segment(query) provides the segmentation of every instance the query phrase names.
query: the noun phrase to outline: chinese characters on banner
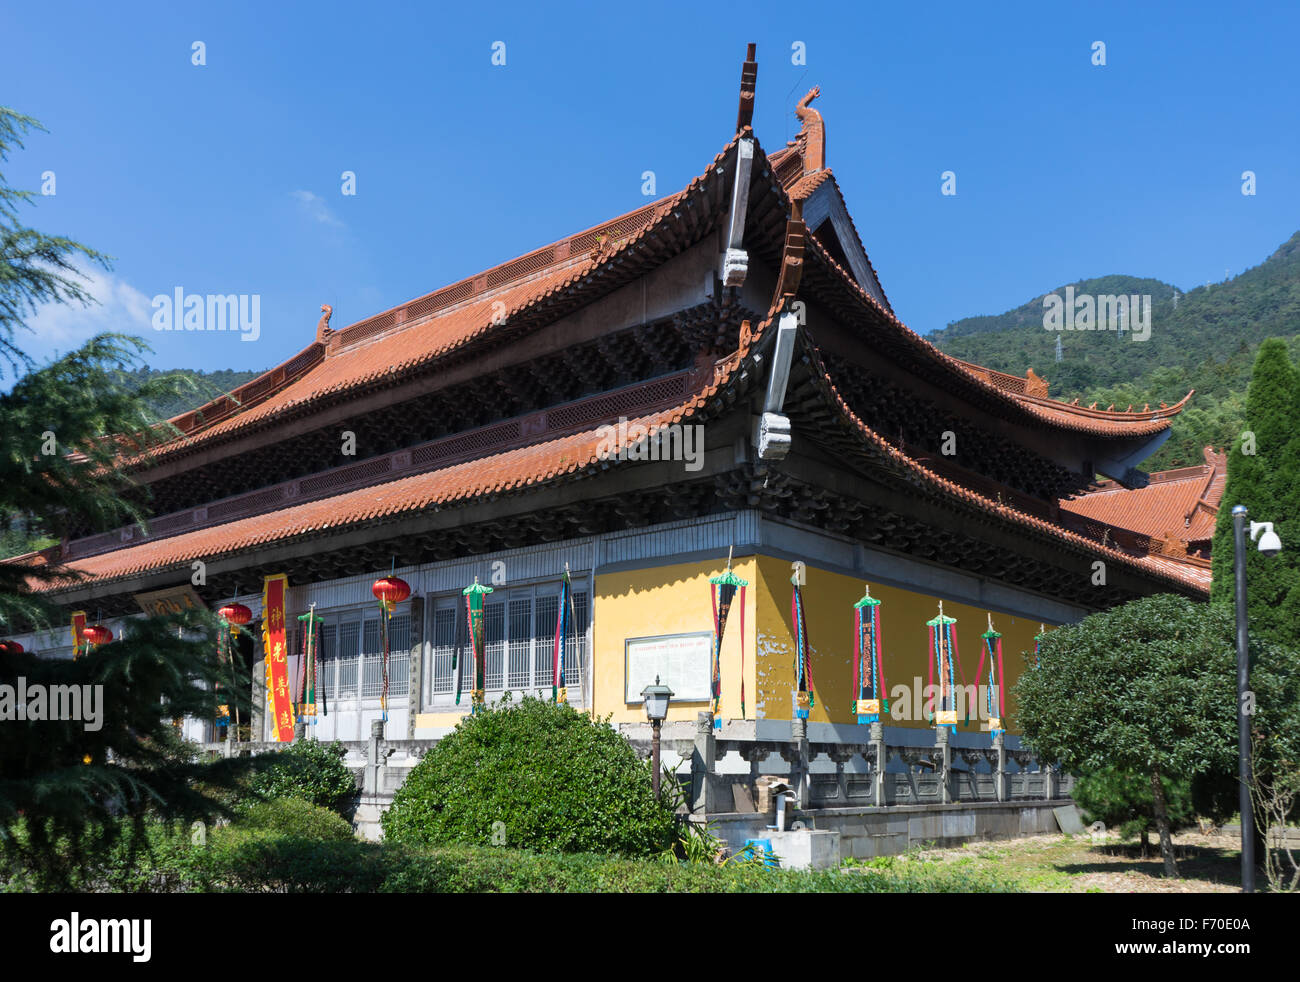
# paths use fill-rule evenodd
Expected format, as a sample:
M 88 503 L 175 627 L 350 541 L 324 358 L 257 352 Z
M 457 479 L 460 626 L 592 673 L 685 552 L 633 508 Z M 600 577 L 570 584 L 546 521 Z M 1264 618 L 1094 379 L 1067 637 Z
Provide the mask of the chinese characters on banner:
M 294 736 L 295 718 L 287 671 L 286 609 L 287 597 L 287 574 L 265 577 L 263 599 L 263 641 L 266 671 L 267 706 L 272 724 L 273 739 L 279 742 L 291 742 Z
M 84 632 L 87 625 L 87 616 L 85 611 L 77 611 L 72 614 L 71 624 L 73 647 L 73 659 L 77 659 L 83 652 L 86 646 Z

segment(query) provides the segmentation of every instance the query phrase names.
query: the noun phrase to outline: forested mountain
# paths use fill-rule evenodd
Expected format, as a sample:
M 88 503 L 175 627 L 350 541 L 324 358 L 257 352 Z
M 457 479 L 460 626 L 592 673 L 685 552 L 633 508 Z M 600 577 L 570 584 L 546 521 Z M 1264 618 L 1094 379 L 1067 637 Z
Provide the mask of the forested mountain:
M 260 371 L 219 370 L 210 372 L 189 369 L 157 370 L 144 367 L 131 372 L 121 373 L 122 380 L 132 389 L 137 389 L 150 379 L 162 376 L 180 375 L 187 380 L 177 398 L 164 403 L 149 403 L 150 408 L 162 419 L 167 419 L 203 404 L 218 396 L 226 393 L 259 375 Z
M 931 334 L 929 339 L 949 355 L 1023 377 L 1028 367 L 1049 380 L 1051 397 L 1122 408 L 1177 402 L 1191 389 L 1197 390 L 1189 407 L 1175 420 L 1170 441 L 1142 466 L 1150 471 L 1199 463 L 1203 445 L 1224 446 L 1237 438 L 1244 426 L 1244 398 L 1257 347 L 1265 337 L 1285 338 L 1294 360 L 1300 353 L 1300 235 L 1299 231 L 1264 262 L 1231 279 L 1185 292 L 1158 280 L 1116 275 L 1070 283 L 1076 295 L 1138 294 L 1151 296 L 1150 337 L 1144 341 L 1112 331 L 1056 331 L 1044 329 L 1044 294 L 1000 315 L 965 318 Z M 1062 361 L 1056 362 L 1056 339 L 1061 338 Z M 1065 297 L 1066 285 L 1051 292 Z

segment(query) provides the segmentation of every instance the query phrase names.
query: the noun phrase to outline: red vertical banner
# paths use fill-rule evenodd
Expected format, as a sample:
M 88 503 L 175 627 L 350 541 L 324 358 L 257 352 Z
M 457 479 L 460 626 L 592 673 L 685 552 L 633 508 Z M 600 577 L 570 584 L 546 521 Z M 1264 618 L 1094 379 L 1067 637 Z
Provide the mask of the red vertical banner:
M 265 577 L 263 597 L 263 637 L 268 711 L 272 722 L 273 739 L 278 742 L 291 742 L 294 736 L 295 716 L 288 678 L 286 630 L 287 574 Z
M 84 634 L 87 623 L 87 616 L 85 611 L 77 611 L 72 614 L 71 624 L 73 647 L 73 659 L 78 659 L 85 649 L 86 645 Z

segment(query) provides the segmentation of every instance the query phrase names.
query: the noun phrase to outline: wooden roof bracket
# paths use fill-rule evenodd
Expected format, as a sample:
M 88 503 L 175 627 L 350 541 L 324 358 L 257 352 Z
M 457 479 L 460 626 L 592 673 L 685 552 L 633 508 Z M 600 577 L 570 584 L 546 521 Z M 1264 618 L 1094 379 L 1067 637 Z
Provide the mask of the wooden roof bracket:
M 776 336 L 771 351 L 766 390 L 761 413 L 755 421 L 753 439 L 760 460 L 771 461 L 784 459 L 788 455 L 791 444 L 791 430 L 789 418 L 782 413 L 792 366 L 800 318 L 795 312 L 788 310 L 779 315 Z
M 725 287 L 738 287 L 743 286 L 748 270 L 748 255 L 743 246 L 743 241 L 754 152 L 754 141 L 751 136 L 739 139 L 737 146 L 735 170 L 725 242 L 719 265 L 719 278 Z
M 801 201 L 791 201 L 791 213 L 787 225 L 780 275 L 775 293 L 784 309 L 779 317 L 777 333 L 768 374 L 768 385 L 761 413 L 755 423 L 754 442 L 761 460 L 781 460 L 788 454 L 791 443 L 790 421 L 782 412 L 792 364 L 798 328 L 805 318 L 805 304 L 795 299 L 801 279 L 806 236 Z

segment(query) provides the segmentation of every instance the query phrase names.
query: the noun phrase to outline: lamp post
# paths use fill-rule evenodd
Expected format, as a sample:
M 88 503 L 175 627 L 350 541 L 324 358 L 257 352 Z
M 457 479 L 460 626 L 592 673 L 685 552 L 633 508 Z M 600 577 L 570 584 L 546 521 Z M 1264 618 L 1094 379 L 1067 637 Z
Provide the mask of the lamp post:
M 1243 893 L 1253 893 L 1255 889 L 1255 827 L 1250 787 L 1252 772 L 1249 717 L 1246 711 L 1246 700 L 1249 689 L 1249 672 L 1246 561 L 1246 538 L 1248 533 L 1251 541 L 1259 537 L 1258 550 L 1266 556 L 1276 556 L 1281 550 L 1281 543 L 1270 522 L 1250 522 L 1247 530 L 1248 509 L 1243 505 L 1233 506 L 1235 597 L 1236 615 L 1237 680 L 1239 763 L 1239 804 L 1242 844 L 1241 853 Z
M 646 714 L 653 727 L 652 746 L 652 759 L 653 763 L 652 778 L 654 796 L 659 799 L 661 786 L 660 743 L 661 725 L 666 716 L 670 700 L 674 694 L 668 686 L 660 684 L 660 679 L 657 674 L 654 685 L 647 686 L 642 692 Z

